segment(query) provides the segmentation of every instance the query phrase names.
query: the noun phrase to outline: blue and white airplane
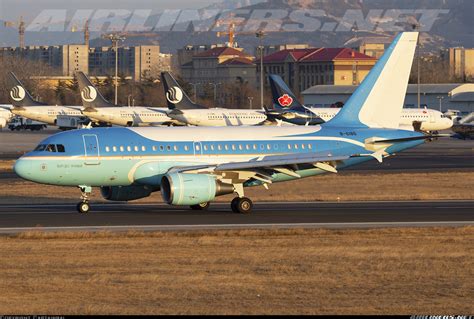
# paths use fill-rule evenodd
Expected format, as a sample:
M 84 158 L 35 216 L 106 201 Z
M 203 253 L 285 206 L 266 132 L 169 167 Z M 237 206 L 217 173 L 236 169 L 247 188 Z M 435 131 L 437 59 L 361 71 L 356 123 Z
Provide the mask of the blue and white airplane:
M 82 201 L 76 206 L 79 212 L 84 213 L 90 210 L 88 197 L 93 187 L 100 187 L 103 197 L 113 201 L 130 201 L 150 196 L 153 192 L 160 191 L 164 200 L 171 205 L 188 205 L 195 209 L 206 209 L 215 197 L 226 194 L 237 194 L 230 206 L 234 212 L 249 213 L 252 209 L 252 201 L 244 196 L 244 188 L 251 186 L 267 186 L 273 183 L 298 179 L 328 172 L 336 173 L 341 169 L 374 159 L 380 162 L 386 157 L 421 144 L 428 136 L 417 132 L 399 129 L 399 121 L 418 36 L 417 32 L 406 32 L 398 35 L 394 41 L 341 111 L 330 121 L 319 126 L 201 127 L 139 128 L 102 128 L 84 129 L 60 133 L 47 138 L 34 150 L 21 157 L 15 164 L 14 171 L 23 178 L 37 183 L 79 187 L 82 193 Z

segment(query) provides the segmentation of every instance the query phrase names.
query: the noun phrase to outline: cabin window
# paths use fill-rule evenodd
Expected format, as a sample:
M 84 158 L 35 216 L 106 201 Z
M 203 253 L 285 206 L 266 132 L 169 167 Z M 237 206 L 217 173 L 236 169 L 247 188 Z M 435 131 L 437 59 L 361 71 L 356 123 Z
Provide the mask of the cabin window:
M 157 151 L 157 147 L 155 146 L 153 146 L 152 149 L 153 151 Z
M 208 151 L 208 146 L 206 145 L 203 146 L 204 151 Z
M 171 146 L 169 145 L 165 148 L 167 148 L 167 151 L 171 151 Z
M 200 151 L 200 145 L 199 144 L 195 144 L 195 149 L 196 151 Z
M 213 152 L 214 150 L 215 149 L 213 144 L 212 145 L 211 143 L 210 148 Z
M 65 152 L 65 148 L 64 145 L 60 144 L 58 144 L 57 147 L 58 152 L 64 153 Z M 107 150 L 107 153 L 109 150 L 111 149 Z
M 298 149 L 298 144 L 295 144 L 294 147 L 296 149 Z
M 226 143 L 224 147 L 226 149 L 224 150 L 229 150 L 229 147 Z
M 308 144 L 308 149 L 312 149 L 312 145 L 310 144 Z
M 243 150 L 243 147 L 240 143 L 239 146 L 239 150 Z
M 292 148 L 291 144 L 288 144 L 288 149 L 291 150 Z
M 112 147 L 113 152 L 117 152 L 117 147 L 115 146 Z
M 123 152 L 124 151 L 124 147 L 122 146 L 120 146 L 120 151 Z
M 219 143 L 218 148 L 219 151 L 223 149 L 222 148 L 220 144 Z
M 255 144 L 253 144 L 253 150 L 257 150 L 257 145 Z
M 232 148 L 232 150 L 236 150 L 236 147 L 233 143 Z
M 105 148 L 106 152 L 110 152 L 110 150 L 109 146 L 106 146 Z M 58 151 L 59 149 L 59 144 L 58 146 Z
M 184 147 L 185 151 L 188 151 L 189 149 L 189 148 L 186 144 Z
M 160 151 L 164 151 L 164 146 L 162 145 L 160 145 Z
M 269 144 L 267 144 L 267 150 L 271 150 L 271 145 Z
M 127 151 L 130 152 L 131 151 L 131 147 L 129 146 L 127 146 Z
M 246 150 L 250 150 L 250 145 L 248 144 L 246 144 Z
M 134 151 L 136 152 L 140 151 L 139 150 L 138 146 L 134 146 Z
M 301 146 L 302 149 L 305 149 L 305 145 L 303 143 Z
M 174 151 L 178 151 L 178 146 L 174 145 L 176 146 L 173 147 Z

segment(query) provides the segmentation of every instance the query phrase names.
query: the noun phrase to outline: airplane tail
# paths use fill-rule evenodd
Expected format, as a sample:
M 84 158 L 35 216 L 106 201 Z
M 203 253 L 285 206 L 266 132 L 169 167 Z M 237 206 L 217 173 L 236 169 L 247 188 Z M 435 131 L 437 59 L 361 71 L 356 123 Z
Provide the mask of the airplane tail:
M 353 127 L 390 128 L 398 128 L 400 123 L 400 118 L 404 102 L 418 37 L 418 32 L 403 32 L 398 35 L 364 80 L 337 115 L 331 120 L 324 125 L 326 126 Z
M 273 104 L 273 108 L 278 110 L 285 109 L 299 110 L 304 111 L 304 107 L 298 100 L 294 94 L 291 90 L 286 84 L 280 76 L 274 74 L 270 74 L 269 79 L 272 95 Z
M 198 109 L 203 109 L 207 107 L 193 103 L 181 87 L 169 72 L 162 72 L 161 75 L 162 80 L 166 97 L 168 108 L 171 110 Z
M 91 108 L 115 107 L 115 105 L 110 102 L 104 98 L 95 86 L 86 75 L 82 72 L 78 72 L 77 76 L 79 88 L 84 109 Z
M 38 106 L 46 105 L 38 101 L 33 98 L 28 91 L 21 82 L 16 76 L 13 72 L 9 72 L 9 80 L 10 92 L 9 96 L 13 107 Z

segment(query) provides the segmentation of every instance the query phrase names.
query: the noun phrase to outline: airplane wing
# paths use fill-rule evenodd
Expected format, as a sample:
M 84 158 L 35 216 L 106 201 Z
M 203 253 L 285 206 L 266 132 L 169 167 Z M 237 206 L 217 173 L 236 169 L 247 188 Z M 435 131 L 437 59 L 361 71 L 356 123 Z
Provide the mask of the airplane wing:
M 337 173 L 337 162 L 351 158 L 352 156 L 334 156 L 329 153 L 302 153 L 298 154 L 274 155 L 257 157 L 248 161 L 238 162 L 232 162 L 216 164 L 206 164 L 193 166 L 175 167 L 171 168 L 168 173 L 212 174 L 217 176 L 220 180 L 227 180 L 233 183 L 241 183 L 253 179 L 261 181 L 265 183 L 272 183 L 272 179 L 271 175 L 275 173 L 281 173 L 293 177 L 299 178 L 301 177 L 296 171 L 301 169 L 310 167 L 322 169 L 328 172 Z M 356 156 L 365 156 L 360 154 Z

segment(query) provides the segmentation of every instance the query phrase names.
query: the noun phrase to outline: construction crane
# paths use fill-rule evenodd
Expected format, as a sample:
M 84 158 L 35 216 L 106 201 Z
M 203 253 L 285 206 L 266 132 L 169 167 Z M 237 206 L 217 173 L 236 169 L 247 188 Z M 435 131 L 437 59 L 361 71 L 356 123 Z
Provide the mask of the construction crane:
M 19 37 L 19 46 L 20 48 L 24 48 L 25 46 L 25 24 L 23 20 L 23 17 L 21 16 L 18 22 L 10 21 L 5 21 L 4 24 L 5 27 L 14 27 L 18 25 Z
M 235 36 L 238 34 L 243 35 L 255 35 L 255 32 L 240 32 L 236 30 L 237 27 L 242 24 L 246 22 L 241 19 L 235 20 L 233 20 L 233 14 L 232 16 L 231 14 L 230 19 L 221 19 L 216 21 L 216 27 L 222 26 L 220 25 L 223 24 L 228 24 L 228 28 L 227 31 L 221 31 L 217 32 L 217 37 L 228 36 L 228 41 L 227 45 L 233 48 L 237 47 L 237 44 L 235 40 Z

